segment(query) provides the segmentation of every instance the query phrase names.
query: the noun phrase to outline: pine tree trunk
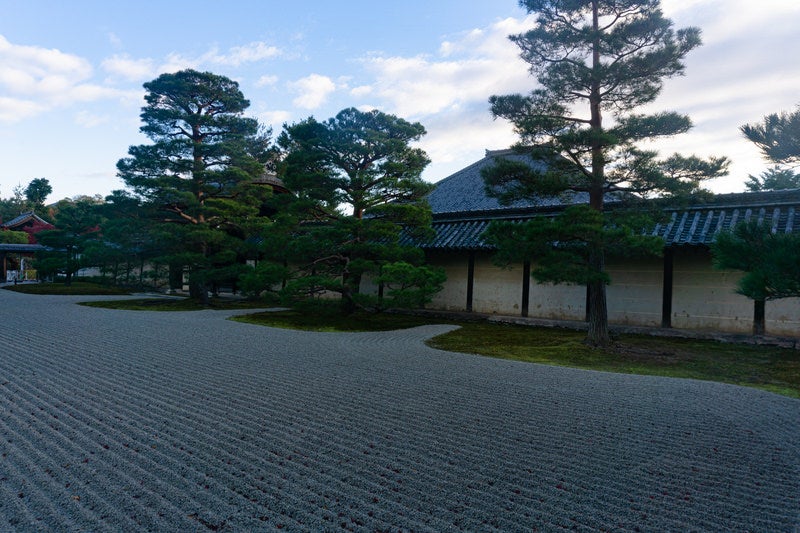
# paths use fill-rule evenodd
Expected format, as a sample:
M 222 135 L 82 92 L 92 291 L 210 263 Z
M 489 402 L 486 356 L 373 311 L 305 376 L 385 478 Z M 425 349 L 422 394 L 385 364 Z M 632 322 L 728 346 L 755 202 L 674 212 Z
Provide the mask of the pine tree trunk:
M 360 290 L 361 274 L 355 275 L 347 273 L 343 278 L 342 301 L 342 309 L 344 314 L 349 315 L 355 312 L 358 307 L 353 296 L 359 294 Z
M 205 283 L 195 280 L 191 280 L 189 286 L 190 298 L 198 301 L 205 307 L 209 306 L 210 302 L 208 292 L 208 288 Z
M 606 283 L 601 279 L 593 280 L 588 283 L 588 329 L 586 343 L 592 346 L 599 347 L 605 347 L 610 345 L 611 341 L 608 328 L 608 322 L 606 292 Z M 604 266 L 604 254 L 603 250 L 597 250 L 590 259 L 590 265 L 593 272 L 603 272 Z
M 589 190 L 589 206 L 600 212 L 604 211 L 605 159 L 603 152 L 601 103 L 602 99 L 599 81 L 594 81 L 591 87 L 589 99 L 590 109 L 590 127 L 594 136 L 591 141 L 591 157 L 592 183 Z M 606 347 L 611 343 L 608 328 L 606 293 L 606 283 L 599 278 L 588 282 L 588 330 L 586 342 L 591 346 L 600 347 Z M 599 2 L 593 0 L 592 4 L 593 22 L 593 28 L 596 33 L 592 51 L 592 70 L 597 73 L 601 67 L 600 54 L 599 21 Z M 590 252 L 589 263 L 589 269 L 594 274 L 601 274 L 604 270 L 604 252 L 602 244 L 594 243 L 588 243 L 595 248 Z

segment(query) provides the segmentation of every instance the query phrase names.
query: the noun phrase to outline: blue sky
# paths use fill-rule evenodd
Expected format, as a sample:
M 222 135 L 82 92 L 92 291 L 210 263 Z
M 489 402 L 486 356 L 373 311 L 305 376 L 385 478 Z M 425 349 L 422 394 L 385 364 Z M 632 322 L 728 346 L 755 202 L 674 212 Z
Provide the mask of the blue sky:
M 481 158 L 485 149 L 505 148 L 516 140 L 508 124 L 491 118 L 487 102 L 489 95 L 529 91 L 535 84 L 507 37 L 533 25 L 515 0 L 360 0 L 281 2 L 270 0 L 188 1 L 0 0 L 0 197 L 10 197 L 14 187 L 45 176 L 55 188 L 50 201 L 82 194 L 105 194 L 124 186 L 115 176 L 115 162 L 126 155 L 128 146 L 148 142 L 138 131 L 144 83 L 163 73 L 189 67 L 235 78 L 251 104 L 249 113 L 279 132 L 282 124 L 313 116 L 323 121 L 346 107 L 376 108 L 422 123 L 429 132 L 420 144 L 433 161 L 423 176 L 432 183 Z M 690 133 L 659 144 L 663 151 L 727 156 L 734 161 L 730 175 L 709 185 L 717 192 L 741 191 L 748 174 L 760 174 L 768 165 L 738 132 L 740 124 L 757 121 L 768 113 L 793 110 L 800 102 L 800 35 L 796 30 L 800 7 L 796 0 L 663 0 L 662 6 L 678 27 L 693 25 L 702 29 L 705 45 L 688 55 L 686 77 L 669 80 L 652 110 L 675 110 L 689 114 L 696 126 Z

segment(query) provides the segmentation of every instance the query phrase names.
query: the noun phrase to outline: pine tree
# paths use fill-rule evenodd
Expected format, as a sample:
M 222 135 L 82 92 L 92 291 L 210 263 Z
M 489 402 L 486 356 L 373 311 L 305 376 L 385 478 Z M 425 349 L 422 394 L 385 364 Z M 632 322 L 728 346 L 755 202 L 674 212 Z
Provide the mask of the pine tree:
M 664 79 L 684 74 L 683 57 L 702 42 L 698 28 L 673 29 L 671 21 L 663 16 L 657 0 L 521 0 L 520 5 L 538 17 L 535 27 L 526 33 L 511 36 L 541 86 L 530 93 L 490 97 L 492 115 L 511 121 L 520 137 L 519 149 L 546 163 L 547 170 L 539 171 L 526 165 L 504 162 L 484 174 L 488 191 L 506 201 L 529 196 L 586 193 L 588 204 L 556 219 L 557 228 L 543 232 L 531 231 L 531 238 L 545 238 L 549 246 L 532 246 L 546 255 L 549 268 L 532 270 L 538 280 L 588 284 L 589 344 L 603 346 L 610 342 L 607 317 L 605 259 L 609 247 L 625 248 L 627 244 L 605 230 L 616 232 L 624 221 L 610 222 L 604 210 L 609 198 L 618 201 L 669 195 L 688 195 L 699 191 L 701 180 L 723 174 L 727 163 L 724 158 L 702 159 L 677 155 L 660 160 L 657 152 L 640 148 L 639 142 L 683 133 L 692 127 L 688 117 L 675 113 L 637 114 L 634 110 L 657 99 Z M 628 226 L 624 233 L 634 238 L 627 243 L 632 249 L 653 248 L 653 244 L 635 238 L 641 227 Z M 552 235 L 575 235 L 571 253 L 565 256 L 554 238 L 547 238 L 548 231 Z M 589 239 L 578 238 L 590 222 Z M 504 232 L 501 224 L 495 224 L 494 236 Z M 569 260 L 560 269 L 558 256 Z M 526 247 L 516 242 L 515 249 Z
M 745 272 L 738 284 L 736 292 L 754 300 L 754 311 L 753 334 L 762 335 L 766 332 L 765 321 L 765 301 L 790 297 L 800 297 L 800 233 L 773 233 L 772 228 L 755 220 L 736 225 L 731 232 L 721 233 L 712 246 L 715 267 L 722 269 L 735 269 Z
M 189 269 L 190 294 L 206 302 L 208 289 L 219 273 L 237 260 L 236 250 L 245 237 L 242 228 L 250 217 L 257 215 L 264 199 L 265 191 L 251 183 L 252 179 L 261 175 L 269 152 L 269 132 L 260 131 L 257 120 L 243 116 L 249 105 L 234 80 L 210 73 L 185 70 L 172 74 L 164 74 L 144 85 L 147 92 L 141 118 L 144 123 L 140 130 L 154 143 L 130 147 L 128 157 L 118 161 L 118 174 L 132 191 L 157 213 L 153 220 L 156 225 L 154 235 L 159 234 L 168 245 L 168 262 L 182 264 Z
M 286 152 L 279 169 L 283 182 L 295 194 L 284 198 L 289 204 L 283 208 L 286 231 L 269 235 L 267 247 L 278 262 L 286 261 L 296 267 L 285 292 L 302 298 L 326 291 L 341 292 L 343 308 L 346 312 L 378 305 L 376 301 L 361 294 L 360 286 L 363 275 L 368 274 L 392 287 L 395 302 L 423 304 L 443 281 L 438 274 L 422 265 L 424 258 L 419 248 L 398 246 L 401 231 L 422 234 L 430 230 L 431 216 L 430 208 L 424 198 L 432 187 L 421 179 L 421 172 L 430 161 L 423 150 L 410 146 L 426 132 L 423 126 L 376 110 L 365 112 L 349 107 L 323 123 L 311 118 L 285 127 L 277 142 Z M 425 285 L 414 269 L 426 269 L 429 278 L 440 282 Z

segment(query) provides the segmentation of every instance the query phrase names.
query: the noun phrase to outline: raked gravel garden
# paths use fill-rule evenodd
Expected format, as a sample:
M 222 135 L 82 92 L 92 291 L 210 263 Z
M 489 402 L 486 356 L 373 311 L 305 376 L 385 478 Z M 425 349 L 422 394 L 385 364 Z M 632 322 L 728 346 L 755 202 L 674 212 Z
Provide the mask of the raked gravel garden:
M 433 325 L 399 331 L 370 333 L 316 333 L 271 328 L 226 320 L 245 311 L 150 312 L 101 309 L 75 305 L 88 297 L 27 295 L 0 290 L 0 531 L 477 531 L 797 531 L 800 526 L 800 400 L 754 389 L 701 381 L 584 371 L 439 351 L 425 346 L 424 341 L 455 326 Z

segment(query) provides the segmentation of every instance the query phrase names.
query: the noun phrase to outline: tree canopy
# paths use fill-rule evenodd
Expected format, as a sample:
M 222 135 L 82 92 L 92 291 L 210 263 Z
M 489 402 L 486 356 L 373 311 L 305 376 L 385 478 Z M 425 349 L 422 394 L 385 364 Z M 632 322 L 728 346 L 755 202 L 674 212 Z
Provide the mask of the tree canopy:
M 209 285 L 236 258 L 237 248 L 245 238 L 247 218 L 258 213 L 267 191 L 251 182 L 262 174 L 271 154 L 269 146 L 270 132 L 260 129 L 256 120 L 242 115 L 249 105 L 234 80 L 207 72 L 185 70 L 172 74 L 164 74 L 143 85 L 147 92 L 141 115 L 143 125 L 140 129 L 153 143 L 129 147 L 129 156 L 117 162 L 118 174 L 133 193 L 152 209 L 153 235 L 172 241 L 168 249 L 172 264 L 189 268 L 191 294 L 204 299 Z
M 692 125 L 688 117 L 672 112 L 641 114 L 634 110 L 655 100 L 665 79 L 684 74 L 683 57 L 702 42 L 698 28 L 673 29 L 671 21 L 663 16 L 657 0 L 521 0 L 520 5 L 538 17 L 534 28 L 524 33 L 511 36 L 540 85 L 530 93 L 490 97 L 493 116 L 510 120 L 521 139 L 517 148 L 544 162 L 545 171 L 514 163 L 502 163 L 484 174 L 488 192 L 507 202 L 516 198 L 544 195 L 585 193 L 589 202 L 582 208 L 602 212 L 608 199 L 618 202 L 655 196 L 686 195 L 701 192 L 701 181 L 724 174 L 728 162 L 724 157 L 704 159 L 676 154 L 661 159 L 656 151 L 640 148 L 640 142 L 687 132 Z M 532 271 L 539 281 L 588 282 L 589 342 L 598 346 L 609 343 L 605 289 L 604 258 L 609 238 L 592 238 L 584 242 L 585 267 L 570 280 L 536 268 Z M 573 217 L 579 225 L 594 219 L 594 234 L 619 227 L 622 221 L 586 214 L 576 217 L 574 211 L 556 220 L 565 229 L 552 234 L 581 234 L 569 228 Z M 562 253 L 551 238 L 547 247 L 533 246 L 542 253 Z M 629 242 L 631 248 L 655 247 L 636 238 Z M 626 234 L 634 237 L 642 227 L 630 227 Z
M 765 171 L 759 176 L 749 175 L 745 185 L 748 190 L 752 192 L 774 190 L 780 190 L 800 188 L 800 174 L 796 173 L 791 169 L 774 166 Z
M 765 158 L 775 163 L 793 166 L 800 163 L 800 107 L 793 112 L 784 112 L 767 115 L 760 123 L 746 124 L 740 127 L 741 133 L 758 147 Z
M 790 297 L 800 297 L 800 233 L 774 233 L 770 227 L 755 220 L 736 225 L 730 233 L 720 233 L 712 247 L 714 263 L 717 268 L 742 270 L 744 274 L 737 285 L 737 292 L 756 301 L 756 310 L 754 324 L 754 333 L 761 334 L 765 333 L 764 316 L 764 301 Z
M 46 178 L 38 178 L 31 181 L 25 189 L 25 197 L 33 209 L 41 211 L 43 209 L 45 200 L 52 192 L 52 187 Z
M 275 199 L 281 203 L 278 218 L 285 230 L 271 232 L 262 248 L 273 261 L 292 265 L 291 273 L 263 265 L 264 284 L 276 279 L 266 275 L 266 271 L 289 278 L 284 293 L 289 297 L 302 298 L 328 291 L 341 293 L 345 310 L 351 311 L 360 306 L 374 306 L 377 302 L 366 303 L 367 297 L 359 293 L 362 276 L 369 273 L 380 283 L 397 287 L 407 303 L 411 280 L 421 280 L 412 270 L 422 268 L 423 256 L 417 248 L 399 246 L 401 232 L 424 233 L 431 221 L 430 209 L 423 197 L 432 189 L 420 176 L 429 160 L 425 152 L 411 145 L 425 134 L 424 126 L 375 110 L 367 112 L 348 107 L 323 123 L 311 118 L 285 127 L 277 142 L 285 154 L 278 170 L 284 184 L 294 194 Z M 399 280 L 395 283 L 387 277 L 394 272 Z
M 66 285 L 71 285 L 72 275 L 86 265 L 82 258 L 82 254 L 89 244 L 98 238 L 100 217 L 97 204 L 90 199 L 84 199 L 79 201 L 63 200 L 57 203 L 54 209 L 55 229 L 41 231 L 36 236 L 39 243 L 50 248 L 48 250 L 37 252 L 36 265 L 41 275 L 47 276 L 59 273 L 65 274 L 66 280 Z

